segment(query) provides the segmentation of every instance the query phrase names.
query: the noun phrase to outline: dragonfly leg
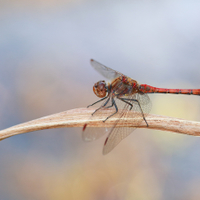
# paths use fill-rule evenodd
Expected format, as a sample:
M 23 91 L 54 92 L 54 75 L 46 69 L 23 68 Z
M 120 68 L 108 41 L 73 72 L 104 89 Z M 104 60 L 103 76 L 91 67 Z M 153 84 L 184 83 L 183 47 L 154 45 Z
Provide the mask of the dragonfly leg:
M 108 119 L 114 115 L 118 112 L 118 108 L 115 102 L 114 98 L 112 98 L 112 105 L 107 107 L 106 108 L 110 107 L 115 106 L 116 111 L 105 119 L 103 122 L 104 122 Z
M 87 106 L 87 108 L 92 106 L 95 105 L 95 104 L 100 102 L 107 98 L 107 96 L 97 101 L 92 104 Z
M 108 103 L 110 99 L 110 96 L 105 103 L 103 103 L 105 104 L 101 106 L 92 113 L 92 115 L 102 108 L 106 106 Z M 101 102 L 99 101 L 98 101 L 93 104 L 92 105 L 96 104 L 97 102 Z M 104 98 L 102 99 L 100 100 L 102 100 L 106 99 Z M 106 98 L 107 98 L 107 97 L 106 96 Z
M 117 98 L 128 104 L 131 106 L 130 111 L 132 109 L 133 105 L 130 103 L 126 101 L 133 101 L 137 102 L 141 111 L 142 115 L 142 116 L 144 120 L 147 125 L 148 126 L 149 126 L 147 122 L 142 109 L 140 103 L 137 99 L 133 99 L 121 98 Z
M 111 105 L 104 108 L 110 108 L 110 107 L 113 107 L 114 104 L 112 99 L 112 104 Z M 112 98 L 113 99 L 113 98 Z

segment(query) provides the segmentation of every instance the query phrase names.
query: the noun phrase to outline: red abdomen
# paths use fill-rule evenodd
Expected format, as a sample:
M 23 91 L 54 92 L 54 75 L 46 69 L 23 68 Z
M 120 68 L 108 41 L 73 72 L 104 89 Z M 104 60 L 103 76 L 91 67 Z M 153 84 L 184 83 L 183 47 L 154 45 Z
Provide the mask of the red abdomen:
M 143 84 L 142 83 L 139 87 L 140 91 L 144 93 L 164 93 L 179 94 L 195 95 L 200 95 L 200 89 L 175 89 L 159 88 L 153 87 L 149 85 Z

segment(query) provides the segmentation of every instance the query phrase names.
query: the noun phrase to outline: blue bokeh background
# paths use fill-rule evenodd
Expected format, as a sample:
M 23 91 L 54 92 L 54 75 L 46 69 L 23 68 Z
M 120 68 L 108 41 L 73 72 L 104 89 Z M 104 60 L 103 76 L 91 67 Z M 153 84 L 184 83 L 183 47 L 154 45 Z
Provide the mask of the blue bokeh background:
M 3 129 L 24 122 L 55 113 L 75 108 L 84 107 L 97 100 L 92 91 L 92 87 L 95 82 L 104 79 L 90 65 L 89 60 L 92 58 L 135 79 L 140 82 L 159 87 L 178 88 L 200 88 L 200 25 L 200 2 L 195 0 L 188 1 L 182 0 L 175 1 L 171 0 L 155 1 L 151 0 L 117 1 L 110 0 L 104 1 L 78 0 L 70 1 L 58 0 L 14 1 L 0 1 L 0 128 Z M 105 137 L 92 143 L 84 143 L 81 139 L 81 128 L 58 129 L 41 131 L 19 135 L 0 141 L 0 199 L 6 200 L 75 199 L 90 200 L 99 199 L 131 199 L 166 200 L 170 199 L 183 200 L 189 199 L 194 200 L 200 199 L 199 189 L 200 185 L 200 138 L 167 132 L 154 131 L 147 129 L 138 129 L 116 147 L 112 152 L 104 157 L 101 153 Z M 200 98 L 196 96 L 150 94 L 153 108 L 151 113 L 200 121 Z

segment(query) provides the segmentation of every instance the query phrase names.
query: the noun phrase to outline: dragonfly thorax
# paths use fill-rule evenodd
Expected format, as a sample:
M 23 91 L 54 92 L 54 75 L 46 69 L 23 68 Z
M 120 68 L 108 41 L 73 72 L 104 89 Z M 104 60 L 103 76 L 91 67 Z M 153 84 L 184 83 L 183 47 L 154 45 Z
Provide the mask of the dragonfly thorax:
M 93 91 L 97 97 L 102 98 L 106 96 L 108 91 L 108 87 L 105 81 L 103 80 L 101 81 L 97 81 L 99 82 L 95 83 L 93 87 Z

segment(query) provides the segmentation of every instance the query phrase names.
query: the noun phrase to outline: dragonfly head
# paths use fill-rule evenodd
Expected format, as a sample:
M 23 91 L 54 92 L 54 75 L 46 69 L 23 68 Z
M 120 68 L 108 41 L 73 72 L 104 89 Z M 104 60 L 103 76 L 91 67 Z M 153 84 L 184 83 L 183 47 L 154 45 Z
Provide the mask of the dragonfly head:
M 105 97 L 108 91 L 108 89 L 107 85 L 105 81 L 98 81 L 98 82 L 94 84 L 93 89 L 94 92 L 97 97 L 101 98 Z

